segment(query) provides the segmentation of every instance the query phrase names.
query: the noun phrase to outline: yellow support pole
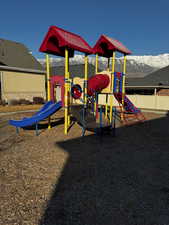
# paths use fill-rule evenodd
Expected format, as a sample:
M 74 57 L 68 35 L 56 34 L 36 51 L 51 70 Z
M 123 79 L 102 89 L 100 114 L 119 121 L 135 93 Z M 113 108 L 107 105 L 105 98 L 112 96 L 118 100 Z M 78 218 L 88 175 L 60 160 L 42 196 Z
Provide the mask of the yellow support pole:
M 106 93 L 106 99 L 105 112 L 105 119 L 107 119 L 108 115 L 108 97 Z M 107 65 L 107 70 L 109 73 L 110 69 L 110 58 L 108 58 Z
M 97 101 L 96 103 L 97 97 L 95 96 L 94 108 L 94 112 L 96 116 L 97 105 Z
M 46 65 L 47 79 L 47 99 L 49 102 L 51 98 L 50 93 L 50 67 L 49 56 L 50 55 L 46 54 Z
M 112 67 L 111 71 L 112 69 L 111 73 L 112 71 L 111 78 L 111 88 L 110 103 L 110 113 L 109 111 L 110 115 L 109 113 L 110 120 L 110 124 L 112 121 L 112 117 L 113 103 L 113 95 L 114 83 L 114 79 L 115 65 L 115 52 L 113 52 L 112 59 Z
M 108 112 L 108 98 L 106 95 L 106 100 L 105 113 L 105 117 L 107 120 Z M 110 69 L 110 58 L 108 58 L 107 66 L 107 70 L 109 73 Z
M 65 109 L 64 112 L 64 133 L 67 134 L 68 132 L 68 90 L 69 86 L 68 88 L 69 70 L 69 62 L 68 49 L 65 49 L 65 89 L 64 104 Z
M 107 95 L 109 94 L 106 94 L 106 100 L 105 113 L 105 117 L 107 120 L 108 112 L 108 96 Z
M 71 122 L 70 117 L 70 107 L 69 107 L 71 103 L 70 99 L 71 101 L 70 91 L 71 87 L 70 82 L 70 73 L 68 72 L 68 129 L 69 127 Z M 69 57 L 68 59 L 68 69 L 69 71 Z
M 95 72 L 97 75 L 98 71 L 98 53 L 96 53 L 95 64 Z M 94 110 L 96 114 L 96 109 L 97 105 L 95 100 L 94 106 Z
M 50 91 L 50 63 L 49 56 L 50 55 L 46 54 L 46 66 L 47 80 L 47 101 L 50 101 L 51 100 Z M 48 129 L 51 129 L 51 120 L 49 116 L 48 119 Z
M 125 84 L 126 70 L 126 58 L 127 60 L 126 55 L 124 55 L 124 59 L 123 68 L 123 76 L 122 89 L 122 104 L 124 107 L 124 102 L 125 88 Z
M 122 109 L 123 111 L 121 117 L 122 122 L 124 119 L 124 104 L 125 90 L 125 83 L 126 69 L 126 55 L 124 55 L 123 68 L 123 76 L 122 80 L 123 78 L 122 85 Z
M 86 109 L 87 101 L 87 88 L 88 74 L 88 57 L 89 56 L 85 55 L 85 66 L 84 81 L 84 101 L 85 107 Z
M 111 84 L 111 90 L 113 93 L 114 83 L 114 79 L 115 65 L 115 54 L 117 53 L 113 52 L 112 61 L 112 71 Z
M 111 94 L 110 97 L 110 123 L 112 123 L 112 119 L 113 105 L 113 94 Z
M 98 71 L 98 53 L 96 53 L 95 66 L 95 72 L 97 75 Z

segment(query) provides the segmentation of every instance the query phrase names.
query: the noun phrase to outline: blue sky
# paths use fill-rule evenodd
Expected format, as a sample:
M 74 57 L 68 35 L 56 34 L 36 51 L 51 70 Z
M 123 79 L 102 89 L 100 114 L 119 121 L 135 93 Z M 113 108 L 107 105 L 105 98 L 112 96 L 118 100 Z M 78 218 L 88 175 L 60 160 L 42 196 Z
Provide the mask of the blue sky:
M 31 0 L 28 1 L 16 0 L 11 1 L 8 0 L 1 2 L 0 25 L 1 29 L 0 34 L 0 38 L 11 40 L 23 43 L 32 51 L 33 55 L 40 58 L 44 58 L 43 54 L 38 52 L 41 43 L 50 25 L 55 25 L 80 35 L 92 46 L 93 46 L 101 34 L 105 34 L 120 41 L 130 49 L 134 55 L 155 55 L 165 53 L 169 53 L 169 0 L 123 0 L 119 1 L 109 0 L 84 0 L 47 0 L 49 1 Z

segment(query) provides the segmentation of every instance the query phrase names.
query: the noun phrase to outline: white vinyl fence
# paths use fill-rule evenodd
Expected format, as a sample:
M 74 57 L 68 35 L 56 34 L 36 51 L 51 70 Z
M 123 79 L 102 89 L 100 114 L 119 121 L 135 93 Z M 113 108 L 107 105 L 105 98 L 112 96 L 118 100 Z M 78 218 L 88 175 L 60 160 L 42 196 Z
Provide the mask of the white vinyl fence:
M 169 96 L 165 96 L 151 95 L 127 95 L 127 96 L 136 107 L 143 109 L 160 110 L 169 110 Z M 99 97 L 99 104 L 105 105 L 106 101 L 106 95 L 104 94 L 100 94 Z M 113 95 L 113 104 L 114 106 L 118 106 L 119 105 L 117 101 Z M 108 105 L 110 102 L 110 94 L 108 97 Z

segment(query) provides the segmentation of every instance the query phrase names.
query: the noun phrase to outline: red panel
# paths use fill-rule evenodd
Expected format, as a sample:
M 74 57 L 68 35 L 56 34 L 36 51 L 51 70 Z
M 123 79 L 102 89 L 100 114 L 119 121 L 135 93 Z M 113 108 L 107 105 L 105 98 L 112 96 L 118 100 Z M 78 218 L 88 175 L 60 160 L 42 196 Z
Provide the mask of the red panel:
M 122 73 L 120 72 L 116 72 L 116 74 L 119 80 L 120 78 L 121 80 Z
M 100 92 L 109 85 L 110 80 L 108 75 L 104 74 L 97 74 L 99 75 L 92 76 L 88 81 L 88 95 L 91 96 L 96 92 Z
M 63 56 L 64 56 L 65 52 L 64 51 L 66 47 L 70 50 L 71 54 L 70 56 L 73 56 L 75 50 L 88 54 L 92 54 L 93 52 L 93 50 L 92 49 L 84 39 L 78 35 L 71 33 L 55 26 L 51 26 L 48 31 L 40 47 L 39 51 L 56 55 Z
M 62 106 L 64 106 L 64 76 L 61 76 L 57 75 L 59 76 L 55 75 L 57 76 L 52 76 L 50 79 L 50 90 L 51 100 L 53 101 L 55 100 L 54 95 L 54 88 L 56 84 L 59 84 L 61 87 L 61 96 Z

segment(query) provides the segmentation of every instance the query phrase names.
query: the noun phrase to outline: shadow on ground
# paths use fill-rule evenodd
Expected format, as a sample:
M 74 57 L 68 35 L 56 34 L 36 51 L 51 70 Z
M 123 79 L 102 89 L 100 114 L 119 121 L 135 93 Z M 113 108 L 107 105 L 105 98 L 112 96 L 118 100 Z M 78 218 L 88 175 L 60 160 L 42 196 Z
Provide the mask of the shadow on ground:
M 169 224 L 169 125 L 169 116 L 154 120 L 148 121 L 142 124 L 117 129 L 117 136 L 114 138 L 108 135 L 100 137 L 91 135 L 62 142 L 57 142 L 56 145 L 60 147 L 70 155 L 65 166 L 59 181 L 56 185 L 55 189 L 47 206 L 40 224 L 43 225 L 96 225 L 137 224 L 141 225 L 145 224 L 150 225 L 160 225 Z
M 57 118 L 57 120 L 54 119 L 50 121 L 52 122 L 50 123 L 51 127 L 55 127 L 64 123 L 64 117 L 60 117 L 62 118 Z M 49 128 L 48 127 L 48 122 L 46 119 L 45 123 L 39 123 L 38 126 L 38 130 L 41 130 Z M 33 125 L 22 128 L 25 130 L 36 130 L 36 126 L 34 123 Z

